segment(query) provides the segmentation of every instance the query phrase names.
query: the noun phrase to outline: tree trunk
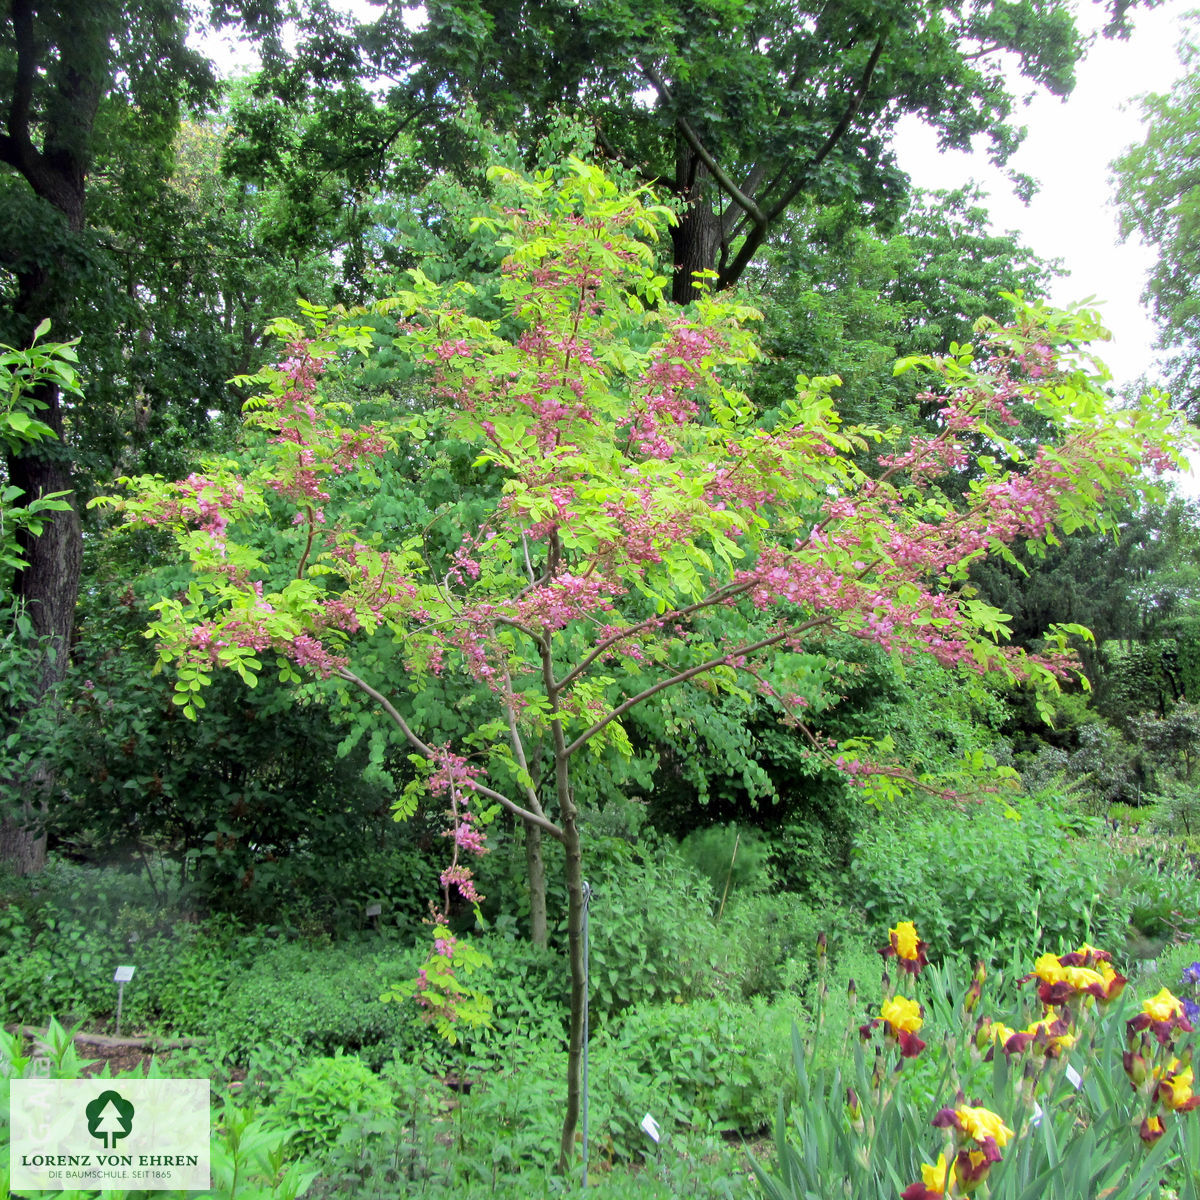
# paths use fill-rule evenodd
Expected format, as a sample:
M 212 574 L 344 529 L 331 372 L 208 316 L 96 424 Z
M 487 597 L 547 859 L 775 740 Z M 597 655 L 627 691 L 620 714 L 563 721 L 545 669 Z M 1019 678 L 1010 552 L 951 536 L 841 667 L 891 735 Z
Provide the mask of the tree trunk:
M 546 880 L 542 833 L 539 827 L 530 823 L 524 823 L 526 860 L 530 907 L 530 942 L 545 949 L 548 942 L 548 932 L 546 894 Z
M 0 819 L 0 860 L 17 875 L 27 875 L 39 873 L 45 865 L 47 842 L 46 832 L 38 832 L 38 822 L 44 818 L 45 810 L 44 790 L 40 785 L 44 783 L 43 777 L 21 786 L 18 780 L 21 809 L 19 815 Z M 38 770 L 37 775 L 44 777 L 44 772 Z
M 568 948 L 571 977 L 567 1100 L 560 1142 L 559 1173 L 565 1173 L 574 1154 L 575 1136 L 581 1109 L 584 1018 L 587 1001 L 583 938 L 583 921 L 584 911 L 581 843 L 576 813 L 572 804 L 570 811 L 563 814 L 562 824 L 568 899 Z
M 47 513 L 40 536 L 21 529 L 17 537 L 26 565 L 14 575 L 13 599 L 27 614 L 39 641 L 40 652 L 33 689 L 36 698 L 45 697 L 63 678 L 67 669 L 82 557 L 82 538 L 78 513 L 73 509 Z M 19 874 L 35 873 L 44 866 L 46 850 L 44 823 L 54 772 L 45 759 L 34 759 L 27 777 L 7 781 L 8 791 L 17 801 L 0 818 L 0 858 Z M 64 445 L 49 440 L 8 457 L 9 482 L 23 490 L 22 502 L 55 492 L 70 492 L 72 484 Z M 63 418 L 57 388 L 39 388 L 36 397 L 48 406 L 37 415 L 62 438 Z
M 44 317 L 52 319 L 56 337 L 68 336 L 69 315 L 76 302 L 69 240 L 84 230 L 87 175 L 99 102 L 111 81 L 109 46 L 111 28 L 86 5 L 60 7 L 63 20 L 52 26 L 60 40 L 56 49 L 45 42 L 35 0 L 11 0 L 5 34 L 11 37 L 17 60 L 7 96 L 6 132 L 0 138 L 0 159 L 61 217 L 62 225 L 47 246 L 31 249 L 19 227 L 5 226 L 0 258 L 15 273 L 17 286 L 5 324 L 19 335 L 24 346 Z M 37 538 L 23 530 L 19 541 L 26 563 L 14 579 L 14 598 L 22 603 L 44 647 L 33 692 L 40 699 L 65 677 L 82 561 L 82 535 L 78 513 L 73 509 L 48 513 Z M 32 445 L 8 456 L 9 482 L 23 490 L 25 502 L 45 494 L 72 490 L 70 453 L 64 439 L 64 418 L 57 389 L 46 385 L 34 393 L 47 406 L 36 414 L 59 439 Z M 19 870 L 37 870 L 45 859 L 44 836 L 24 823 L 43 816 L 53 785 L 52 766 L 44 759 L 36 760 L 27 779 L 8 781 L 19 797 L 19 819 L 10 807 L 0 827 L 0 855 Z M 54 100 L 40 119 L 34 99 L 41 78 L 50 83 Z
M 677 149 L 676 190 L 688 204 L 678 222 L 671 230 L 675 270 L 671 296 L 675 303 L 686 304 L 695 299 L 697 292 L 693 272 L 715 270 L 721 239 L 721 223 L 713 209 L 710 196 L 712 189 L 707 170 L 681 138 Z

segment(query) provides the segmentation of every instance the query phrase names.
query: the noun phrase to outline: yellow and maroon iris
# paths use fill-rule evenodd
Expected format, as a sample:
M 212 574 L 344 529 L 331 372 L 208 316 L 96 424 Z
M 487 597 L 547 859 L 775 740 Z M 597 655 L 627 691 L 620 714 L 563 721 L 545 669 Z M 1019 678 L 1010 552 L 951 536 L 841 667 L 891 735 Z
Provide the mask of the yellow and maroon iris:
M 1142 1011 L 1126 1023 L 1129 1036 L 1147 1029 L 1151 1030 L 1161 1045 L 1166 1045 L 1171 1042 L 1176 1031 L 1193 1032 L 1193 1027 L 1187 1019 L 1182 1002 L 1164 987 L 1154 996 L 1143 1002 Z
M 917 1036 L 923 1024 L 923 1018 L 920 1006 L 916 1001 L 908 999 L 900 995 L 896 995 L 885 1000 L 881 1006 L 880 1017 L 884 1025 L 887 1036 L 899 1045 L 902 1057 L 911 1058 L 919 1054 L 925 1047 L 926 1043 Z
M 922 1180 L 911 1185 L 901 1193 L 901 1200 L 937 1200 L 942 1197 L 954 1194 L 957 1182 L 956 1166 L 952 1160 L 948 1165 L 945 1155 L 940 1154 L 936 1164 L 922 1164 L 921 1168 Z
M 990 1140 L 995 1142 L 997 1148 L 1003 1148 L 1014 1135 L 1014 1130 L 1007 1126 L 999 1115 L 983 1107 L 961 1106 L 954 1110 L 958 1118 L 959 1128 L 982 1147 Z
M 927 964 L 926 952 L 927 944 L 919 938 L 913 922 L 904 920 L 889 930 L 889 944 L 879 951 L 885 957 L 895 957 L 900 970 L 915 975 Z
M 1106 953 L 1085 944 L 1078 950 L 1062 957 L 1047 953 L 1038 958 L 1030 978 L 1036 977 L 1039 981 L 1038 994 L 1043 1003 L 1049 1006 L 1063 1004 L 1078 995 L 1089 995 L 1104 1003 L 1117 997 L 1127 980 L 1113 969 Z
M 1151 1145 L 1164 1135 L 1165 1129 L 1161 1116 L 1155 1115 L 1144 1118 L 1139 1129 L 1139 1135 L 1141 1139 L 1147 1146 Z
M 1157 1086 L 1156 1093 L 1158 1098 L 1166 1108 L 1172 1111 L 1190 1111 L 1200 1105 L 1200 1096 L 1196 1096 L 1193 1091 L 1194 1076 L 1191 1065 L 1173 1057 L 1168 1063 Z

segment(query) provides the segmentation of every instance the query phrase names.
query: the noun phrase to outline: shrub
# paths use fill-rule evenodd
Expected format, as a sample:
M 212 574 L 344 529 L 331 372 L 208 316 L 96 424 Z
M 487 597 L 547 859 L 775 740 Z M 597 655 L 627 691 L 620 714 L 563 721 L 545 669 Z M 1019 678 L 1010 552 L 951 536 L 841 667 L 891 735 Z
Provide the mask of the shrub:
M 762 833 L 750 826 L 740 827 L 732 823 L 726 826 L 713 826 L 692 831 L 679 843 L 679 856 L 693 867 L 697 873 L 707 879 L 718 902 L 728 893 L 760 891 L 768 888 L 771 882 L 769 865 L 773 850 Z
M 787 990 L 811 1004 L 815 975 L 818 934 L 825 933 L 829 965 L 842 977 L 861 973 L 864 965 L 869 963 L 871 975 L 877 973 L 878 957 L 863 936 L 861 913 L 835 905 L 815 903 L 798 894 L 782 892 L 738 898 L 731 902 L 718 928 L 721 941 L 720 959 L 728 974 L 728 981 L 746 998 L 758 995 L 774 996 Z
M 1110 855 L 1101 822 L 1028 802 L 1017 812 L 993 802 L 964 812 L 946 808 L 917 814 L 911 820 L 882 820 L 871 835 L 859 838 L 851 870 L 852 885 L 880 943 L 886 942 L 886 929 L 901 917 L 911 917 L 938 954 L 952 947 L 972 958 L 990 953 L 992 945 L 1035 944 L 1054 948 L 1086 940 L 1122 947 L 1131 904 L 1120 888 L 1105 888 Z
M 358 1058 L 337 1055 L 312 1059 L 284 1084 L 265 1118 L 268 1127 L 289 1129 L 288 1145 L 307 1159 L 324 1155 L 337 1143 L 347 1122 L 358 1114 L 388 1114 L 394 1111 L 391 1089 Z
M 230 987 L 223 1009 L 214 1015 L 209 1028 L 243 1063 L 259 1044 L 292 1045 L 305 1054 L 332 1055 L 339 1051 L 356 1051 L 369 1065 L 378 1067 L 391 1059 L 395 1050 L 414 1050 L 424 1037 L 412 1007 L 380 1002 L 379 995 L 398 979 L 414 977 L 420 958 L 419 950 L 376 959 L 354 947 L 311 950 L 295 946 L 278 946 L 267 951 Z
M 628 1158 L 646 1143 L 640 1124 L 643 1114 L 650 1112 L 664 1129 L 753 1133 L 767 1123 L 787 1082 L 791 1024 L 804 1016 L 797 1002 L 736 1006 L 725 1000 L 714 999 L 688 1003 L 644 1004 L 626 1011 L 618 1022 L 598 1032 L 592 1043 L 590 1073 L 595 1133 L 615 1157 Z
M 678 999 L 688 1000 L 712 994 L 718 985 L 712 970 L 715 929 L 711 916 L 712 894 L 708 882 L 670 852 L 640 862 L 615 860 L 593 880 L 595 893 L 590 909 L 590 977 L 593 1017 L 613 1015 L 635 1004 Z

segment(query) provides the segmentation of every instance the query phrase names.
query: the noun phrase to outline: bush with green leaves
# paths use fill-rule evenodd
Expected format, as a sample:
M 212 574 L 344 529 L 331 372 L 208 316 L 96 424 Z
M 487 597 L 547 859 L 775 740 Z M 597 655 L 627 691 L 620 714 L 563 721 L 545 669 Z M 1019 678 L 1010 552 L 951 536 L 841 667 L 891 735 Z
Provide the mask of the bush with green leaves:
M 471 1051 L 503 1055 L 507 1047 L 516 1044 L 547 1042 L 565 1044 L 570 982 L 561 953 L 510 937 L 492 935 L 473 939 L 473 944 L 491 959 L 491 963 L 478 969 L 470 982 L 490 998 L 493 1005 L 491 1026 L 476 1033 L 471 1042 Z
M 231 986 L 221 1009 L 212 1016 L 208 1031 L 220 1039 L 229 1054 L 244 1062 L 260 1043 L 294 1048 L 302 1054 L 330 1056 L 340 1051 L 357 1053 L 369 1066 L 378 1067 L 392 1059 L 394 1052 L 412 1050 L 432 1035 L 423 1030 L 414 1006 L 380 1002 L 380 994 L 397 981 L 414 977 L 422 955 L 418 952 L 391 951 L 376 957 L 353 945 L 312 949 L 295 945 L 278 945 L 265 950 Z
M 831 903 L 816 903 L 792 892 L 775 892 L 770 894 L 733 897 L 717 928 L 722 972 L 729 985 L 746 998 L 761 995 L 772 997 L 787 991 L 810 1005 L 814 998 L 818 937 L 824 933 L 829 967 L 841 978 L 876 974 L 878 959 L 873 945 L 863 937 L 863 920 L 860 912 Z
M 347 1122 L 357 1115 L 388 1115 L 394 1111 L 392 1089 L 357 1057 L 339 1054 L 331 1057 L 318 1057 L 307 1062 L 285 1083 L 265 1116 L 268 1127 L 288 1129 L 287 1144 L 303 1157 L 318 1160 L 337 1143 Z
M 752 1134 L 767 1124 L 789 1079 L 790 1028 L 805 1016 L 798 1002 L 785 1000 L 772 1004 L 760 1000 L 747 1006 L 713 998 L 683 1003 L 643 1004 L 624 1012 L 619 1020 L 597 1031 L 592 1043 L 590 1072 L 594 1133 L 615 1157 L 631 1157 L 646 1141 L 639 1122 L 648 1111 L 667 1132 L 689 1130 Z
M 0 1007 L 8 1021 L 43 1022 L 50 1015 L 99 1027 L 112 1021 L 118 995 L 112 981 L 115 966 L 128 963 L 136 968 L 133 980 L 123 989 L 123 1031 L 150 1028 L 192 1034 L 203 1033 L 231 981 L 249 966 L 264 944 L 263 938 L 229 918 L 197 919 L 176 904 L 164 905 L 147 874 L 81 866 L 52 858 L 45 871 L 36 876 L 0 878 L 0 934 L 5 944 L 22 947 L 22 953 L 0 955 Z
M 773 850 L 764 834 L 752 826 L 741 826 L 732 823 L 694 830 L 683 839 L 678 850 L 680 857 L 708 880 L 719 907 L 733 891 L 741 893 L 766 890 L 771 884 L 770 865 Z
M 886 813 L 872 832 L 859 837 L 852 863 L 850 885 L 881 945 L 886 941 L 886 929 L 901 918 L 913 919 L 939 955 L 952 948 L 971 958 L 993 955 L 994 947 L 1037 944 L 1055 948 L 1088 940 L 1122 948 L 1131 905 L 1129 897 L 1120 887 L 1107 888 L 1109 853 L 1104 823 L 1050 806 L 1045 797 L 1023 803 L 1018 811 L 997 800 L 960 810 L 945 804 L 928 804 L 907 816 Z
M 636 1003 L 695 999 L 713 994 L 722 987 L 713 970 L 715 931 L 712 916 L 712 894 L 709 882 L 667 850 L 641 860 L 614 861 L 591 877 L 594 893 L 589 909 L 590 955 L 589 978 L 593 1019 L 616 1014 Z
M 1137 835 L 1116 835 L 1107 844 L 1106 880 L 1108 888 L 1121 894 L 1129 915 L 1127 949 L 1132 958 L 1156 958 L 1163 947 L 1176 940 L 1194 935 L 1200 927 L 1200 882 L 1195 869 L 1195 861 L 1186 845 L 1180 842 L 1156 840 Z

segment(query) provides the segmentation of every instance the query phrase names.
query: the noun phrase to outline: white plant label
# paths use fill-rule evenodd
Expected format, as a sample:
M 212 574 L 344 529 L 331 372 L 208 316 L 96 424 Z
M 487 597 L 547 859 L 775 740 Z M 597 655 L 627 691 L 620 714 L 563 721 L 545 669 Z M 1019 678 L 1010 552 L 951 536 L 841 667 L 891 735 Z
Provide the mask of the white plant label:
M 655 1143 L 659 1143 L 661 1139 L 661 1131 L 659 1125 L 649 1113 L 646 1113 L 641 1121 L 640 1126 Z
M 131 981 L 135 971 L 135 967 L 131 965 L 119 965 L 116 969 L 113 979 L 114 982 L 121 983 Z

